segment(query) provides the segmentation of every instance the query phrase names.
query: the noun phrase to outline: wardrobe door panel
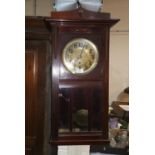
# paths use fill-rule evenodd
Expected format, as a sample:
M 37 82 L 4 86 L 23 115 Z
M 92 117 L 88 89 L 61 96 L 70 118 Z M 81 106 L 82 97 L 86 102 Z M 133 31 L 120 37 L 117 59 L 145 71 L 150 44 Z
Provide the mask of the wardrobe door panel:
M 43 138 L 44 132 L 44 116 L 45 100 L 46 90 L 45 92 L 46 84 L 46 61 L 47 45 L 46 41 L 26 41 L 26 45 L 25 64 L 25 124 L 26 144 L 26 155 L 43 155 L 43 146 L 44 136 Z

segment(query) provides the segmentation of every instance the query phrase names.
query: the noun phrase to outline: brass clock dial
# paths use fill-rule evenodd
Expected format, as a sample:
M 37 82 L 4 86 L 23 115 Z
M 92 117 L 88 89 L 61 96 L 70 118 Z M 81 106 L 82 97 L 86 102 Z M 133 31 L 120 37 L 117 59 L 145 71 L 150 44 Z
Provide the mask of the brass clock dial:
M 67 70 L 73 74 L 80 74 L 78 75 L 86 74 L 92 71 L 96 66 L 98 62 L 99 54 L 97 47 L 92 41 L 82 38 L 76 38 L 78 39 L 74 39 L 67 43 L 63 50 L 62 57 L 64 66 L 65 66 Z

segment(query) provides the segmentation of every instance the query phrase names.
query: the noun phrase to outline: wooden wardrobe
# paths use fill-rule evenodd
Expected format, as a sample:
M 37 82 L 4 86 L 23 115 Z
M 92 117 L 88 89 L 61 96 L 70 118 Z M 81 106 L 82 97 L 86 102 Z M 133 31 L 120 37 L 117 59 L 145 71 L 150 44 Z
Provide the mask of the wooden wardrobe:
M 26 41 L 25 42 L 25 138 L 25 145 L 26 155 L 41 155 L 46 154 L 46 155 L 50 154 L 49 138 L 50 136 L 50 123 L 49 125 L 50 119 L 50 92 L 51 84 L 49 79 L 50 77 L 50 53 L 51 55 L 50 46 L 50 37 L 49 33 L 46 28 L 44 23 L 44 19 L 41 17 L 26 17 L 25 22 L 26 33 L 25 36 Z

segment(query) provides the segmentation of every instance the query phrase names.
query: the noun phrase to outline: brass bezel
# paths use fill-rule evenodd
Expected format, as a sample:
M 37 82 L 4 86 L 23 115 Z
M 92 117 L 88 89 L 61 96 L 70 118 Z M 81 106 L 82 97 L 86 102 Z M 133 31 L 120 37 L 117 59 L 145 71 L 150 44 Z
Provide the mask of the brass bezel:
M 62 58 L 63 64 L 65 67 L 71 74 L 76 75 L 85 75 L 89 73 L 94 70 L 98 63 L 99 55 L 98 49 L 96 45 L 91 41 L 87 39 L 83 38 L 75 38 L 77 39 L 73 39 L 66 44 L 62 52 Z M 95 53 L 95 58 L 93 63 L 90 68 L 85 71 L 81 73 L 76 73 L 72 71 L 70 66 L 68 66 L 67 61 L 65 59 L 65 55 L 69 46 L 70 46 L 74 43 L 78 41 L 83 42 L 89 43 L 88 44 L 94 49 Z

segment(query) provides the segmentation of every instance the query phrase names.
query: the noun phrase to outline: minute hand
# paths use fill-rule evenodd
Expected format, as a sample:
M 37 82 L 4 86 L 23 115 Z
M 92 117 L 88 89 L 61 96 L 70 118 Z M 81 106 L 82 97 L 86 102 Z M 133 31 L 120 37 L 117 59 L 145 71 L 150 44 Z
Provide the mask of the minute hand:
M 83 57 L 82 56 L 82 54 L 84 50 L 85 44 L 84 45 L 80 52 L 79 58 Z

